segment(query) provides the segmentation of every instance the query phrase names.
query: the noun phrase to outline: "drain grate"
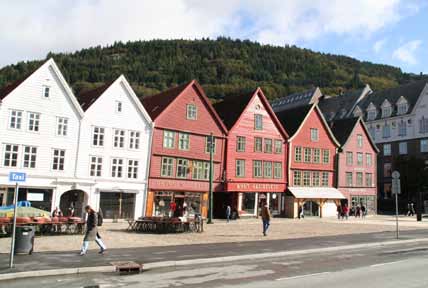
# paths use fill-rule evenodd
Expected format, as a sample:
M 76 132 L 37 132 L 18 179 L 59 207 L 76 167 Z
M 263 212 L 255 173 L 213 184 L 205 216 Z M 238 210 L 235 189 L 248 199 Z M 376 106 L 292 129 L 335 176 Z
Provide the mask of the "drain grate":
M 136 274 L 141 273 L 143 269 L 143 265 L 135 262 L 133 261 L 118 261 L 116 262 L 111 262 L 112 265 L 115 266 L 117 272 L 118 272 L 121 274 Z

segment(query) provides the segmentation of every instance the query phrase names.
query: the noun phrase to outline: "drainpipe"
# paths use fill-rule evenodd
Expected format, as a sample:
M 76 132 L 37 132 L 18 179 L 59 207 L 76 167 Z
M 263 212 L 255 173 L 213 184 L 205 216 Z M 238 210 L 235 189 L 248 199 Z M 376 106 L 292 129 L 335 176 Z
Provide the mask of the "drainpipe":
M 152 146 L 154 131 L 154 122 L 151 122 L 150 126 L 151 131 L 150 132 L 150 139 L 148 149 L 148 156 L 146 170 L 146 186 L 143 193 L 143 200 L 142 215 L 140 216 L 146 216 L 148 190 L 150 188 L 148 187 L 149 181 L 151 160 L 152 152 Z

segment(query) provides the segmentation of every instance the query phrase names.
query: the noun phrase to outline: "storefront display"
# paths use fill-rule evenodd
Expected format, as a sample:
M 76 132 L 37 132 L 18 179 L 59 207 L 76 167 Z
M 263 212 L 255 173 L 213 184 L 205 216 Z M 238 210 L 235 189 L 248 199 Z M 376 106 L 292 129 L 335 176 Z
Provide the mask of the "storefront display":
M 103 212 L 104 218 L 109 219 L 127 219 L 134 218 L 135 205 L 136 199 L 136 193 L 111 192 L 100 192 L 100 207 Z
M 156 191 L 154 198 L 154 216 L 181 217 L 185 215 L 194 217 L 197 214 L 201 214 L 201 209 L 202 193 L 194 192 L 184 192 L 162 191 Z

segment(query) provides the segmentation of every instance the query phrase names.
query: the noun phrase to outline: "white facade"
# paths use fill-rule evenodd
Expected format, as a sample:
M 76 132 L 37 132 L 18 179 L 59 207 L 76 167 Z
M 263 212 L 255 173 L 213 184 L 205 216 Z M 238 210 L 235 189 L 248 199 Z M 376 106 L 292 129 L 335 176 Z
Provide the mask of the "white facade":
M 46 203 L 38 203 L 41 208 L 52 209 L 59 200 L 61 193 L 71 189 L 76 184 L 75 173 L 75 168 L 77 153 L 80 120 L 83 116 L 83 112 L 73 94 L 54 61 L 51 58 L 2 99 L 0 106 L 0 191 L 5 197 L 9 197 L 5 192 L 15 184 L 8 182 L 8 173 L 12 171 L 21 171 L 27 173 L 27 181 L 20 187 L 32 189 L 22 194 L 19 200 L 27 200 L 32 197 L 37 198 L 41 196 Z M 51 207 L 47 207 L 47 203 L 51 203 Z M 42 191 L 48 192 L 42 196 Z
M 123 193 L 135 200 L 133 216 L 123 212 L 118 215 L 112 210 L 103 207 L 104 217 L 109 218 L 137 218 L 144 215 L 151 142 L 153 123 L 127 81 L 123 75 L 116 80 L 86 109 L 81 125 L 81 129 L 77 170 L 77 177 L 84 180 L 80 188 L 87 193 L 89 204 L 97 210 L 110 199 L 103 202 L 103 198 L 113 197 L 111 205 L 116 205 L 118 209 L 122 210 L 126 209 L 124 199 L 120 198 L 121 203 L 117 203 L 116 195 Z

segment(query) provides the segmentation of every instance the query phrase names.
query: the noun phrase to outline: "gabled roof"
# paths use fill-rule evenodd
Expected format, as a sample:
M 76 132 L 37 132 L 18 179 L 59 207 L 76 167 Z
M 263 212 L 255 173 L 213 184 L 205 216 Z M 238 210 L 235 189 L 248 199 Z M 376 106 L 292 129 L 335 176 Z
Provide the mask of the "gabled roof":
M 194 87 L 200 96 L 202 100 L 205 104 L 212 117 L 214 118 L 225 134 L 227 134 L 228 130 L 221 120 L 204 91 L 200 85 L 195 79 L 191 81 L 186 83 L 169 89 L 160 93 L 146 97 L 142 99 L 142 103 L 148 114 L 149 114 L 153 121 L 171 104 L 187 89 Z
M 229 96 L 225 97 L 223 101 L 213 105 L 228 130 L 231 130 L 237 122 L 254 97 L 258 95 L 266 110 L 275 124 L 277 128 L 283 136 L 284 138 L 288 138 L 287 132 L 284 129 L 279 120 L 276 116 L 271 107 L 261 88 L 259 87 L 250 93 L 238 96 Z
M 393 110 L 391 117 L 396 116 L 397 114 L 397 108 L 395 104 L 397 103 L 401 96 L 405 97 L 409 105 L 408 109 L 407 114 L 411 113 L 419 98 L 421 94 L 428 82 L 427 80 L 420 80 L 411 83 L 388 89 L 376 91 L 372 93 L 362 101 L 359 105 L 365 113 L 371 102 L 377 107 L 375 108 L 380 109 L 384 101 L 387 100 L 392 104 Z M 377 119 L 381 117 L 381 113 L 377 113 Z
M 299 92 L 284 96 L 271 102 L 272 107 L 274 111 L 281 111 L 287 109 L 292 109 L 296 107 L 301 106 L 312 104 L 319 101 L 318 100 L 322 95 L 321 91 L 319 87 L 315 87 L 308 90 L 301 92 Z
M 355 118 L 342 119 L 333 121 L 329 123 L 332 131 L 342 148 L 346 144 L 351 135 L 353 134 L 356 127 L 360 122 L 372 146 L 376 152 L 380 152 L 379 151 L 368 130 L 364 122 L 361 117 L 353 117 Z
M 44 65 L 43 63 L 35 67 L 35 68 L 20 79 L 16 80 L 16 81 L 9 84 L 0 89 L 0 101 L 2 100 L 16 88 L 20 85 L 27 79 L 36 71 L 42 66 Z
M 330 128 L 317 104 L 311 104 L 313 105 L 308 105 L 294 108 L 294 109 L 285 110 L 280 112 L 275 112 L 278 118 L 284 127 L 286 131 L 290 136 L 289 141 L 290 141 L 295 137 L 297 133 L 303 125 L 309 115 L 313 110 L 317 111 L 317 112 L 321 119 L 323 125 L 327 131 L 327 133 L 336 146 L 340 147 L 340 143 L 337 140 Z
M 77 96 L 77 98 L 83 110 L 85 111 L 103 94 L 115 81 L 115 79 L 96 88 L 85 91 Z

